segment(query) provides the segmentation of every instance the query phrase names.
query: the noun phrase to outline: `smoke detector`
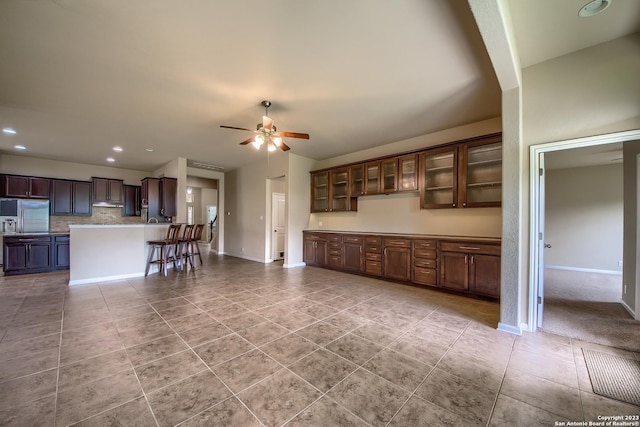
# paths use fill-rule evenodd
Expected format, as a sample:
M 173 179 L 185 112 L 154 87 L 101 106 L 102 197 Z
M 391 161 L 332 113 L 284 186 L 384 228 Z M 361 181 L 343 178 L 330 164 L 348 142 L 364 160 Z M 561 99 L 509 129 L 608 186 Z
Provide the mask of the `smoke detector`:
M 581 8 L 579 11 L 579 17 L 588 17 L 593 16 L 605 10 L 611 4 L 611 0 L 592 0 Z

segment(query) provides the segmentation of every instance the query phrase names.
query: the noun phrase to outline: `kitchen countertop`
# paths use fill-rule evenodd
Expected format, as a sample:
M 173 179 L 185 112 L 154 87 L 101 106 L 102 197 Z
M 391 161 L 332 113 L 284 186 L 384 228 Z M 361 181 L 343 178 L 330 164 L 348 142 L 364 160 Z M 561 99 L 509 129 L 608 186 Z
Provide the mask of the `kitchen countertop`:
M 65 235 L 69 235 L 69 232 L 29 232 L 25 233 L 13 232 L 3 232 L 5 233 L 0 233 L 3 237 L 17 237 L 40 236 L 50 236 Z
M 129 224 L 69 224 L 69 229 L 80 229 L 85 228 L 89 229 L 102 228 L 139 228 L 152 227 L 167 226 L 172 223 L 151 223 Z

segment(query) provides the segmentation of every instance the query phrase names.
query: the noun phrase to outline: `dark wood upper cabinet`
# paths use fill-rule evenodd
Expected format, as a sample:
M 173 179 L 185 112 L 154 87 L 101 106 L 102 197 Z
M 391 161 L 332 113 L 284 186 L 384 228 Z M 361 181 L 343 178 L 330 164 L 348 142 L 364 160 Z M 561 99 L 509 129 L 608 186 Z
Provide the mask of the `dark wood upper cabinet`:
M 41 199 L 48 199 L 50 196 L 50 192 L 51 180 L 48 178 L 30 177 L 11 175 L 2 175 L 0 178 L 0 193 L 2 197 L 34 198 Z
M 176 216 L 177 212 L 176 200 L 177 188 L 177 178 L 172 178 L 164 177 L 160 179 L 160 193 L 161 197 L 160 202 L 160 214 L 165 217 L 171 217 Z
M 355 197 L 360 196 L 365 194 L 365 164 L 357 164 L 349 167 L 350 185 L 350 193 L 351 197 Z
M 93 203 L 102 203 L 119 204 L 123 203 L 123 180 L 100 178 L 93 177 Z
M 446 208 L 489 207 L 501 207 L 502 154 L 502 138 L 498 135 L 458 145 L 431 150 L 421 153 L 421 177 L 422 181 L 421 202 L 421 207 L 425 209 Z
M 381 171 L 380 192 L 384 194 L 392 193 L 398 190 L 398 158 L 392 158 L 390 159 L 386 159 L 381 161 Z
M 124 198 L 124 202 L 122 210 L 122 216 L 140 216 L 141 212 L 141 186 L 124 185 L 123 188 Z
M 380 193 L 380 161 L 375 161 L 373 162 L 367 162 L 365 165 L 365 195 L 372 195 Z
M 329 212 L 329 171 L 322 171 L 320 172 L 311 173 L 311 212 Z
M 91 194 L 92 190 L 92 183 L 87 181 L 74 181 L 53 179 L 51 186 L 52 189 L 50 211 L 51 215 L 83 215 L 90 216 L 92 212 Z
M 410 154 L 408 155 L 398 157 L 398 176 L 397 191 L 418 191 L 418 170 L 419 154 Z
M 421 202 L 421 208 L 446 208 L 457 207 L 457 183 L 458 151 L 456 147 L 445 147 L 438 149 L 430 150 L 421 154 L 422 183 Z

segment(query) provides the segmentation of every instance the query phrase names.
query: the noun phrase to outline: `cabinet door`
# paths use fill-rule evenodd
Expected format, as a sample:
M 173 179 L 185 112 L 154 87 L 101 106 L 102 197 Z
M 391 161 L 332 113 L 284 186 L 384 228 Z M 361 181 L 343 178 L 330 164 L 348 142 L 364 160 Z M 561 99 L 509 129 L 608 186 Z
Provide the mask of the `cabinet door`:
M 331 185 L 330 190 L 330 211 L 348 211 L 350 206 L 348 168 L 338 168 L 330 171 L 330 181 Z
M 146 197 L 147 216 L 150 220 L 150 218 L 155 218 L 161 221 L 161 215 L 162 216 L 160 212 L 161 208 L 160 203 L 160 179 L 154 178 L 145 178 L 142 182 L 142 191 L 147 193 L 142 197 Z
M 90 216 L 92 213 L 92 199 L 91 195 L 92 183 L 83 181 L 73 181 L 73 215 L 86 215 Z
M 42 242 L 34 243 L 36 242 L 29 244 L 28 251 L 28 265 L 30 270 L 41 269 L 49 269 L 51 266 L 51 246 L 50 242 Z
M 500 257 L 492 255 L 472 254 L 470 258 L 469 290 L 475 293 L 496 297 L 500 297 Z
M 73 181 L 57 180 L 53 180 L 52 184 L 51 211 L 51 215 L 70 215 L 73 210 Z
M 398 191 L 413 191 L 418 190 L 418 162 L 419 156 L 415 153 L 410 155 L 402 156 L 398 158 Z
M 29 193 L 29 178 L 27 177 L 15 176 L 7 175 L 5 181 L 5 187 L 4 191 L 7 197 L 20 197 L 24 198 L 28 197 Z
M 99 203 L 102 202 L 107 202 L 109 199 L 108 193 L 109 189 L 109 183 L 107 179 L 99 178 L 93 178 L 93 202 Z
M 351 185 L 350 186 L 350 191 L 351 197 L 356 197 L 365 194 L 365 164 L 360 164 L 349 167 L 349 172 Z
M 327 266 L 327 242 L 323 240 L 317 240 L 316 243 L 316 254 L 315 252 L 316 260 L 316 264 L 319 266 Z
M 397 183 L 398 179 L 398 158 L 392 158 L 381 161 L 381 174 L 382 178 L 380 183 L 381 187 L 380 192 L 383 193 L 391 193 L 396 192 L 398 187 Z
M 161 215 L 165 217 L 172 217 L 176 215 L 177 211 L 176 203 L 177 183 L 177 179 L 173 178 L 161 178 L 160 182 L 161 194 Z
M 316 249 L 315 240 L 308 238 L 304 238 L 303 255 L 303 261 L 308 265 L 316 265 Z
M 329 210 L 329 174 L 328 170 L 323 172 L 313 173 L 311 177 L 311 195 L 312 199 L 311 204 L 311 212 L 325 212 Z
M 69 268 L 70 264 L 70 251 L 69 236 L 55 236 L 54 239 L 53 256 L 54 262 L 54 268 L 58 269 L 62 269 Z
M 383 253 L 383 273 L 385 277 L 406 281 L 410 280 L 410 249 L 407 247 L 385 246 Z
M 457 164 L 458 150 L 454 147 L 448 148 L 435 149 L 422 153 L 421 158 L 421 177 L 422 181 L 421 202 L 421 208 L 449 208 L 456 207 L 458 198 L 457 191 Z
M 123 188 L 124 197 L 123 204 L 122 216 L 136 216 L 140 215 L 140 187 L 136 186 L 124 185 Z
M 362 272 L 364 267 L 363 244 L 361 240 L 359 241 L 345 241 L 343 244 L 343 269 L 349 271 Z
M 441 279 L 439 285 L 446 288 L 458 290 L 468 290 L 468 268 L 469 254 L 458 252 L 442 252 L 440 259 L 440 273 Z
M 460 160 L 460 179 L 459 186 L 461 207 L 479 207 L 500 206 L 502 190 L 502 142 L 488 144 L 484 143 L 468 144 L 461 147 Z
M 141 181 L 141 206 L 146 208 L 148 206 L 149 194 L 149 187 L 148 182 L 146 179 Z
M 4 249 L 4 260 L 3 269 L 5 272 L 25 270 L 28 268 L 27 249 L 27 244 L 23 243 L 10 243 L 5 240 Z
M 110 203 L 123 203 L 123 182 L 119 180 L 108 180 L 108 195 Z
M 378 194 L 380 191 L 380 161 L 370 162 L 365 164 L 365 194 L 371 195 L 372 194 Z
M 51 180 L 47 178 L 30 178 L 29 198 L 37 198 L 48 199 L 50 196 L 50 192 Z

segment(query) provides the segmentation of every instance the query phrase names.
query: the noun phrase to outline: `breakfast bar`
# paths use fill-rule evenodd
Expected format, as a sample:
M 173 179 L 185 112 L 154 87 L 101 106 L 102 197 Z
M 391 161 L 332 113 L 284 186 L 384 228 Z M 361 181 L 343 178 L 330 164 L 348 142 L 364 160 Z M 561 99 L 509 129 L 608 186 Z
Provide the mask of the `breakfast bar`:
M 108 225 L 92 224 L 70 224 L 70 272 L 69 285 L 77 285 L 144 276 L 148 250 L 147 241 L 162 239 L 166 236 L 168 224 L 112 224 Z

